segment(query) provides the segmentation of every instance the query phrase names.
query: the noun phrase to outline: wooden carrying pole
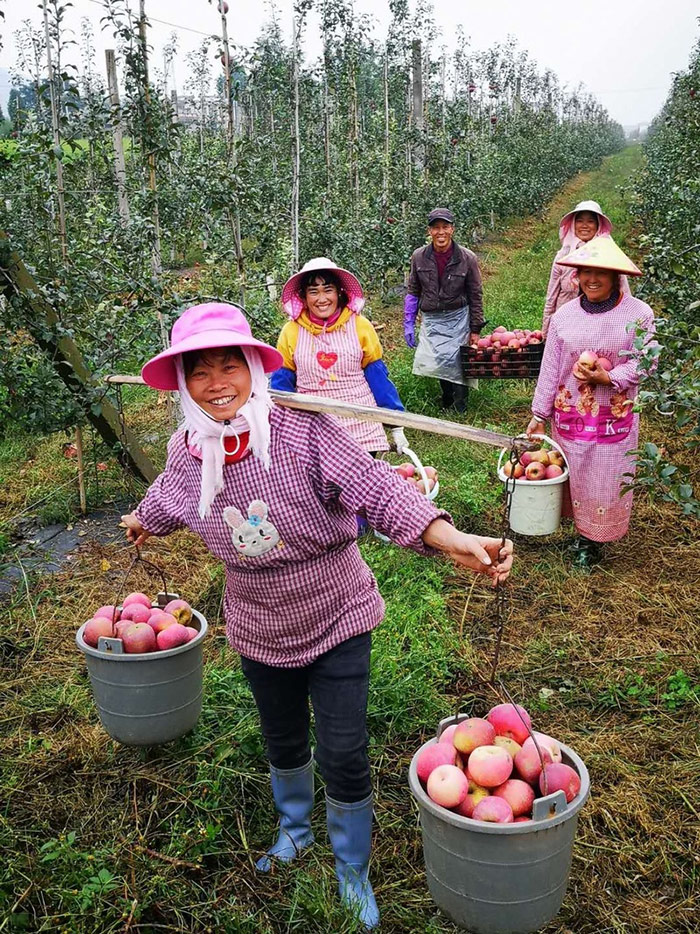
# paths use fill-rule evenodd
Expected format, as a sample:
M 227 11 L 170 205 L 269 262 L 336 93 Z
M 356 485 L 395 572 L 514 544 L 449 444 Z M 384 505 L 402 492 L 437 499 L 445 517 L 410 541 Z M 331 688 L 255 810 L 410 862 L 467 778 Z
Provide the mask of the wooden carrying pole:
M 269 394 L 276 404 L 295 409 L 381 423 L 390 427 L 401 427 L 443 435 L 496 447 L 511 447 L 512 436 L 463 424 L 404 411 L 393 410 L 385 408 L 350 404 L 323 397 L 271 390 Z M 112 375 L 105 378 L 108 383 L 123 384 L 145 384 L 141 376 L 119 375 Z

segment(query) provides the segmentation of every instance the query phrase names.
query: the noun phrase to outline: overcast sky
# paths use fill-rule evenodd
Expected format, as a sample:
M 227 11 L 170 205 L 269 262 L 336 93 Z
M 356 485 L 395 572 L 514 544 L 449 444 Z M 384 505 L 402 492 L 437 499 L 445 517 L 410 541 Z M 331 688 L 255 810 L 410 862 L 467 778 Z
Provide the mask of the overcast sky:
M 555 0 L 435 0 L 435 20 L 448 50 L 452 47 L 456 23 L 462 25 L 474 49 L 481 50 L 512 35 L 541 67 L 553 69 L 562 83 L 572 87 L 581 82 L 601 101 L 612 117 L 627 126 L 650 121 L 663 104 L 674 72 L 686 69 L 691 51 L 700 36 L 698 0 L 584 0 L 578 4 Z M 203 0 L 146 0 L 146 9 L 152 24 L 149 34 L 155 67 L 162 61 L 161 49 L 174 30 L 179 36 L 175 80 L 180 88 L 187 74 L 185 55 L 201 43 L 204 33 L 218 34 L 220 19 L 214 3 Z M 269 17 L 269 2 L 229 0 L 228 26 L 231 42 L 245 46 L 252 43 Z M 12 32 L 28 17 L 39 27 L 42 19 L 37 0 L 7 0 L 3 5 L 6 15 L 0 59 L 0 67 L 12 69 L 16 62 Z M 79 37 L 80 19 L 87 16 L 94 25 L 100 64 L 104 61 L 103 49 L 114 44 L 108 33 L 100 33 L 101 4 L 96 0 L 73 0 L 66 21 Z M 357 12 L 373 16 L 376 36 L 383 39 L 390 17 L 387 0 L 354 0 Z M 291 34 L 292 0 L 278 0 L 279 19 L 286 37 Z M 319 52 L 318 30 L 312 18 L 307 30 L 306 53 L 314 58 Z M 0 103 L 4 104 L 9 90 L 6 79 L 0 79 Z M 185 28 L 176 29 L 157 20 Z

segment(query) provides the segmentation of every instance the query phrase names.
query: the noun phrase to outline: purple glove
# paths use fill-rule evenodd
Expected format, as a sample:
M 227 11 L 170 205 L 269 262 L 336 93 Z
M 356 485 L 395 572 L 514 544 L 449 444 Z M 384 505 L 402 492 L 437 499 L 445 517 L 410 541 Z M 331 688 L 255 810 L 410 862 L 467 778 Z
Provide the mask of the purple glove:
M 406 343 L 410 348 L 415 348 L 416 344 L 415 333 L 415 324 L 418 312 L 419 300 L 418 296 L 407 294 L 404 300 L 404 335 Z

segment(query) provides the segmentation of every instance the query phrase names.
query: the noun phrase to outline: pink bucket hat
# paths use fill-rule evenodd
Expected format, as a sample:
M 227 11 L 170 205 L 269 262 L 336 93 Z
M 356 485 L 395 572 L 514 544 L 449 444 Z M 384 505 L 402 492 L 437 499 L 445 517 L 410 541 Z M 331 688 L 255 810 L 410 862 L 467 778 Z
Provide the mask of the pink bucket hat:
M 348 306 L 353 312 L 360 313 L 365 305 L 363 290 L 357 278 L 349 271 L 339 267 L 326 257 L 318 257 L 310 260 L 304 265 L 300 271 L 288 279 L 283 288 L 281 299 L 284 312 L 294 320 L 299 317 L 304 307 L 303 303 L 297 292 L 300 281 L 305 274 L 312 271 L 332 271 L 339 280 L 348 297 Z
M 142 377 L 149 386 L 162 390 L 178 390 L 178 383 L 175 362 L 177 356 L 193 350 L 205 350 L 220 347 L 250 347 L 258 351 L 265 372 L 273 372 L 283 365 L 283 357 L 275 348 L 253 338 L 250 327 L 241 309 L 235 305 L 217 302 L 194 305 L 183 312 L 173 326 L 171 334 L 171 346 L 147 362 L 142 369 Z

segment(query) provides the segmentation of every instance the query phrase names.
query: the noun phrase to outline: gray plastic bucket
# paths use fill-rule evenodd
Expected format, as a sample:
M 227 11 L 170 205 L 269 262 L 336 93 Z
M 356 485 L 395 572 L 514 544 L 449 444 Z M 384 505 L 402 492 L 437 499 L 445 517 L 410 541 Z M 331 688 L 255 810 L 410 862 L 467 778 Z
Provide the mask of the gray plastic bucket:
M 413 758 L 409 773 L 410 788 L 419 805 L 425 865 L 429 889 L 436 904 L 460 927 L 477 934 L 527 934 L 538 930 L 558 914 L 566 892 L 579 811 L 589 796 L 590 784 L 586 766 L 573 750 L 561 744 L 562 760 L 575 769 L 581 778 L 581 791 L 568 805 L 561 791 L 535 801 L 532 822 L 502 824 L 471 820 L 438 806 L 428 796 L 417 777 L 416 760 L 422 749 L 438 741 L 434 739 L 423 745 Z M 455 719 L 450 718 L 439 725 L 442 729 Z
M 94 698 L 103 727 L 112 738 L 121 743 L 132 746 L 146 746 L 166 743 L 179 738 L 194 727 L 201 713 L 203 682 L 202 644 L 208 628 L 206 618 L 194 610 L 191 626 L 199 629 L 198 635 L 184 645 L 169 650 L 140 654 L 128 654 L 121 652 L 121 640 L 100 638 L 97 649 L 88 645 L 83 640 L 84 623 L 76 633 L 76 643 L 85 656 Z

